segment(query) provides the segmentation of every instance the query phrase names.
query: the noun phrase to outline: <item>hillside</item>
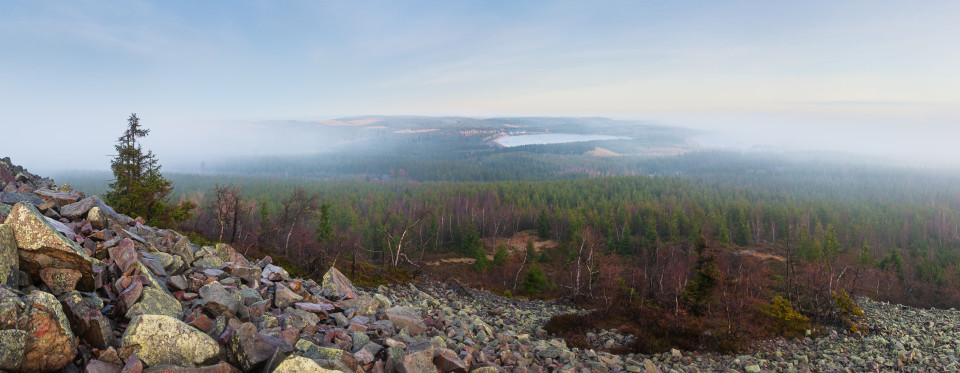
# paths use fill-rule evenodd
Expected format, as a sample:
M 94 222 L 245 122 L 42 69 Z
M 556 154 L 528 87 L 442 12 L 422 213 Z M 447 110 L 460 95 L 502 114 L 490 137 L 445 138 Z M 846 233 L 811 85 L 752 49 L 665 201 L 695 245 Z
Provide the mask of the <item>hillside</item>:
M 267 257 L 257 260 L 248 259 L 227 244 L 199 247 L 178 232 L 150 227 L 135 219 L 117 213 L 95 196 L 86 196 L 12 164 L 8 158 L 0 161 L 0 314 L 0 370 L 15 371 L 159 372 L 298 371 L 392 372 L 687 371 L 819 371 L 958 370 L 960 313 L 955 310 L 922 310 L 861 299 L 866 333 L 825 332 L 823 338 L 766 341 L 737 356 L 677 351 L 651 355 L 597 352 L 628 343 L 637 337 L 596 329 L 585 336 L 595 349 L 570 348 L 542 327 L 553 316 L 579 310 L 555 303 L 504 298 L 452 282 L 424 280 L 414 284 L 362 289 L 333 267 L 318 281 L 293 277 Z

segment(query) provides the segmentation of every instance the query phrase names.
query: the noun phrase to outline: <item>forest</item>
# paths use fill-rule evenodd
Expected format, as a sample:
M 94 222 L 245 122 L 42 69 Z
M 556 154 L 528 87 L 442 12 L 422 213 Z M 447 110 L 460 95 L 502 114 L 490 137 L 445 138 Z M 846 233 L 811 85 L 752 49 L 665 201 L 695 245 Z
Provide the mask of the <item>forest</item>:
M 780 335 L 799 335 L 819 324 L 843 325 L 855 331 L 855 306 L 839 307 L 857 296 L 918 306 L 947 308 L 960 306 L 960 196 L 955 190 L 960 174 L 951 171 L 893 166 L 878 160 L 812 153 L 791 154 L 696 151 L 673 157 L 640 157 L 608 163 L 626 171 L 610 172 L 584 166 L 584 172 L 570 174 L 534 160 L 541 156 L 559 163 L 556 148 L 575 155 L 584 144 L 497 150 L 487 157 L 510 154 L 493 181 L 436 181 L 416 169 L 391 169 L 384 178 L 324 178 L 251 173 L 169 174 L 179 200 L 196 203 L 195 216 L 179 226 L 201 242 L 228 242 L 250 254 L 278 256 L 304 274 L 320 273 L 330 265 L 346 266 L 345 272 L 356 278 L 381 279 L 395 269 L 449 278 L 509 296 L 566 299 L 607 314 L 630 312 L 656 316 L 657 324 L 632 327 L 663 332 L 639 341 L 636 350 L 649 351 L 671 348 L 733 350 L 744 348 L 751 339 Z M 94 194 L 110 176 L 85 173 L 58 176 Z M 556 322 L 555 331 L 575 343 L 583 318 Z M 589 318 L 629 324 L 651 318 L 638 316 L 626 321 L 613 318 Z M 539 165 L 541 173 L 526 173 L 528 177 L 513 177 Z M 458 167 L 455 158 L 450 167 L 467 173 L 475 171 Z M 424 164 L 422 170 L 439 170 L 434 165 Z

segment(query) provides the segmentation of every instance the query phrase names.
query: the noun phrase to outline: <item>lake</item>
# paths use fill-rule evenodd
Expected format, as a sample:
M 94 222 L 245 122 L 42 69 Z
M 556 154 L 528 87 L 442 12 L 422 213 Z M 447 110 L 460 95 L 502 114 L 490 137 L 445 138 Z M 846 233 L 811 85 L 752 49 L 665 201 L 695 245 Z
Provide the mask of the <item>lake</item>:
M 512 147 L 537 144 L 552 144 L 578 142 L 589 141 L 605 140 L 628 139 L 628 137 L 605 135 L 571 134 L 534 134 L 530 135 L 519 135 L 505 136 L 495 140 L 499 144 L 505 147 Z

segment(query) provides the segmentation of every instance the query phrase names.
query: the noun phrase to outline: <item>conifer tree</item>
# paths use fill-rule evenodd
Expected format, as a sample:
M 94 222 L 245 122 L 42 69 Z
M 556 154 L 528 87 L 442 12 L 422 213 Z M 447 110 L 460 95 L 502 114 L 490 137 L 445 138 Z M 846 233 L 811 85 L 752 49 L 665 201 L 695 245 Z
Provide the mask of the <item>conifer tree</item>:
M 115 147 L 117 154 L 111 162 L 111 167 L 115 180 L 109 185 L 110 189 L 104 196 L 105 201 L 122 213 L 133 216 L 142 216 L 153 225 L 171 226 L 190 217 L 190 212 L 195 206 L 188 202 L 184 202 L 176 206 L 169 206 L 166 201 L 173 189 L 172 183 L 159 172 L 161 167 L 152 151 L 144 151 L 138 139 L 149 135 L 149 130 L 140 125 L 140 119 L 135 113 L 130 115 L 125 131 L 118 139 Z

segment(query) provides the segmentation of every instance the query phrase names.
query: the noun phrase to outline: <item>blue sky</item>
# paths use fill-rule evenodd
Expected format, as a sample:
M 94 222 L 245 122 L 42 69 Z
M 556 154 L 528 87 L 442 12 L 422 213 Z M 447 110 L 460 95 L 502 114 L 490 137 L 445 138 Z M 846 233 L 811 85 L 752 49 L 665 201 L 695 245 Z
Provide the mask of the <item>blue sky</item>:
M 177 152 L 177 138 L 214 122 L 287 119 L 308 120 L 362 114 L 492 115 L 599 115 L 702 128 L 734 131 L 744 139 L 762 132 L 776 135 L 755 141 L 775 142 L 810 137 L 800 143 L 881 152 L 894 140 L 905 144 L 893 153 L 915 154 L 923 148 L 927 157 L 957 156 L 946 141 L 930 146 L 930 138 L 904 135 L 945 131 L 954 136 L 960 114 L 960 28 L 960 1 L 374 1 L 194 2 L 7 1 L 0 4 L 0 128 L 14 139 L 53 136 L 69 143 L 82 138 L 88 149 L 107 155 L 129 112 L 141 114 L 159 154 Z M 4 146 L 17 163 L 100 168 L 104 160 L 53 159 L 22 142 Z

